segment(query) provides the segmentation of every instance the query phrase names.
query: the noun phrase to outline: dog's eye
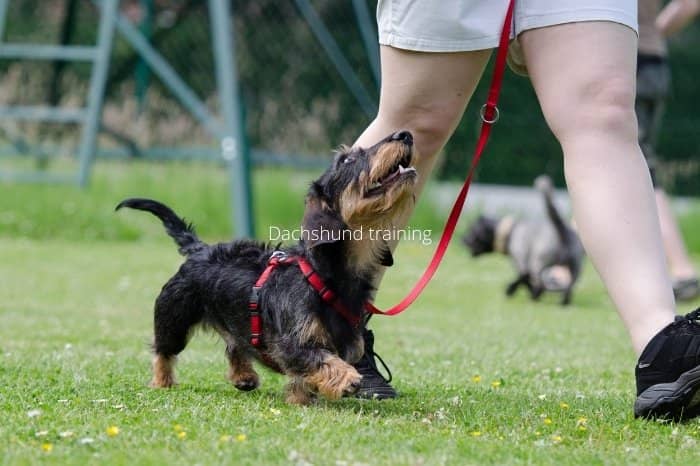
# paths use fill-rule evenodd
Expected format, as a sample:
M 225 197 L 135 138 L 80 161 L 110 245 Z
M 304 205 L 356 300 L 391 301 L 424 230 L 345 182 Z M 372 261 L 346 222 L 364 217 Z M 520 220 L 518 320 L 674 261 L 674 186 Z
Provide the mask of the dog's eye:
M 343 164 L 346 164 L 355 162 L 355 157 L 353 156 L 348 156 L 343 160 Z

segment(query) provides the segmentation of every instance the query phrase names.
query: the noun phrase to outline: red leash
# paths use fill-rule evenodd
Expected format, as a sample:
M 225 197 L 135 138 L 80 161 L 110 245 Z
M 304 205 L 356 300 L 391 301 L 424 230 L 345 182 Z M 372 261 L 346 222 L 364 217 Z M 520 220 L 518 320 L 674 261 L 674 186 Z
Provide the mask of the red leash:
M 510 0 L 501 35 L 487 102 L 481 109 L 480 113 L 482 121 L 482 125 L 480 134 L 467 177 L 452 208 L 436 250 L 427 268 L 414 287 L 402 301 L 386 311 L 382 311 L 369 302 L 366 305 L 366 311 L 372 314 L 393 315 L 401 313 L 413 303 L 431 279 L 439 266 L 443 258 L 453 234 L 465 202 L 474 173 L 490 135 L 492 126 L 499 119 L 499 113 L 497 105 L 504 75 L 509 42 L 515 0 Z

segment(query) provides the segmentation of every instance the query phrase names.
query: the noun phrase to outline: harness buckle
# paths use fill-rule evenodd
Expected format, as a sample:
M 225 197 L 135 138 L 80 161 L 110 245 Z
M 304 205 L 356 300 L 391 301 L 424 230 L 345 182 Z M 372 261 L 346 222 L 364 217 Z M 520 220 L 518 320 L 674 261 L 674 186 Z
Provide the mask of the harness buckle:
M 260 287 L 256 286 L 252 286 L 251 293 L 248 301 L 250 301 L 248 305 L 249 309 L 254 310 L 258 308 L 259 297 L 259 293 Z
M 283 251 L 277 250 L 276 249 L 271 255 L 268 261 L 268 263 L 280 263 L 285 262 L 288 258 L 289 257 L 287 253 Z

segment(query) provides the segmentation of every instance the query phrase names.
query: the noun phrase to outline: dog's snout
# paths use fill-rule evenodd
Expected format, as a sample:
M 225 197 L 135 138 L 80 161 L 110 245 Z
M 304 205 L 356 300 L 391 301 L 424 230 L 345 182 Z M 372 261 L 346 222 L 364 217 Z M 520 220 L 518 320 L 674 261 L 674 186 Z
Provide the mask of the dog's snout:
M 409 144 L 409 145 L 413 143 L 413 138 L 412 134 L 408 131 L 398 131 L 391 136 L 391 140 L 394 141 L 402 141 L 407 144 Z

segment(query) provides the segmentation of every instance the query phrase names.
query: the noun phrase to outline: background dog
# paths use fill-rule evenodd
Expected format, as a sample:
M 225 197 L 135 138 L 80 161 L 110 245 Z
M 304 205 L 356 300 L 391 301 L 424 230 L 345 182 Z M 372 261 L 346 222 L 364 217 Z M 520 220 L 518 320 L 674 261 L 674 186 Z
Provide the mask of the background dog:
M 570 304 L 573 287 L 579 276 L 584 255 L 583 247 L 575 231 L 563 220 L 552 199 L 552 183 L 548 176 L 542 175 L 535 180 L 535 187 L 542 192 L 547 214 L 546 221 L 518 220 L 511 216 L 496 219 L 480 215 L 463 238 L 463 242 L 470 250 L 473 257 L 492 252 L 499 252 L 510 256 L 517 272 L 517 278 L 507 286 L 506 293 L 510 297 L 520 285 L 524 285 L 529 289 L 532 299 L 537 300 L 545 290 L 562 292 L 562 305 Z M 564 266 L 570 277 L 566 283 L 557 283 L 548 273 L 552 266 Z
M 295 264 L 283 264 L 275 268 L 259 292 L 258 305 L 262 323 L 262 346 L 252 345 L 249 301 L 253 285 L 266 267 L 275 247 L 248 239 L 212 245 L 200 241 L 192 228 L 162 203 L 146 199 L 127 199 L 117 206 L 149 211 L 160 219 L 186 259 L 177 272 L 164 286 L 155 303 L 152 387 L 171 387 L 174 383 L 174 359 L 185 347 L 194 328 L 201 324 L 218 332 L 226 343 L 230 380 L 240 391 L 258 388 L 259 378 L 250 362 L 255 358 L 290 377 L 286 398 L 289 403 L 308 404 L 318 393 L 331 400 L 356 391 L 361 377 L 352 366 L 363 354 L 361 328 L 322 299 Z M 390 266 L 394 261 L 386 242 L 368 237 L 367 230 L 391 227 L 391 220 L 414 202 L 413 187 L 418 174 L 410 166 L 413 155 L 412 135 L 406 131 L 393 134 L 370 148 L 343 148 L 323 175 L 311 184 L 306 200 L 301 242 L 281 249 L 286 255 L 304 258 L 351 315 L 359 322 L 372 289 L 371 280 L 379 266 Z

